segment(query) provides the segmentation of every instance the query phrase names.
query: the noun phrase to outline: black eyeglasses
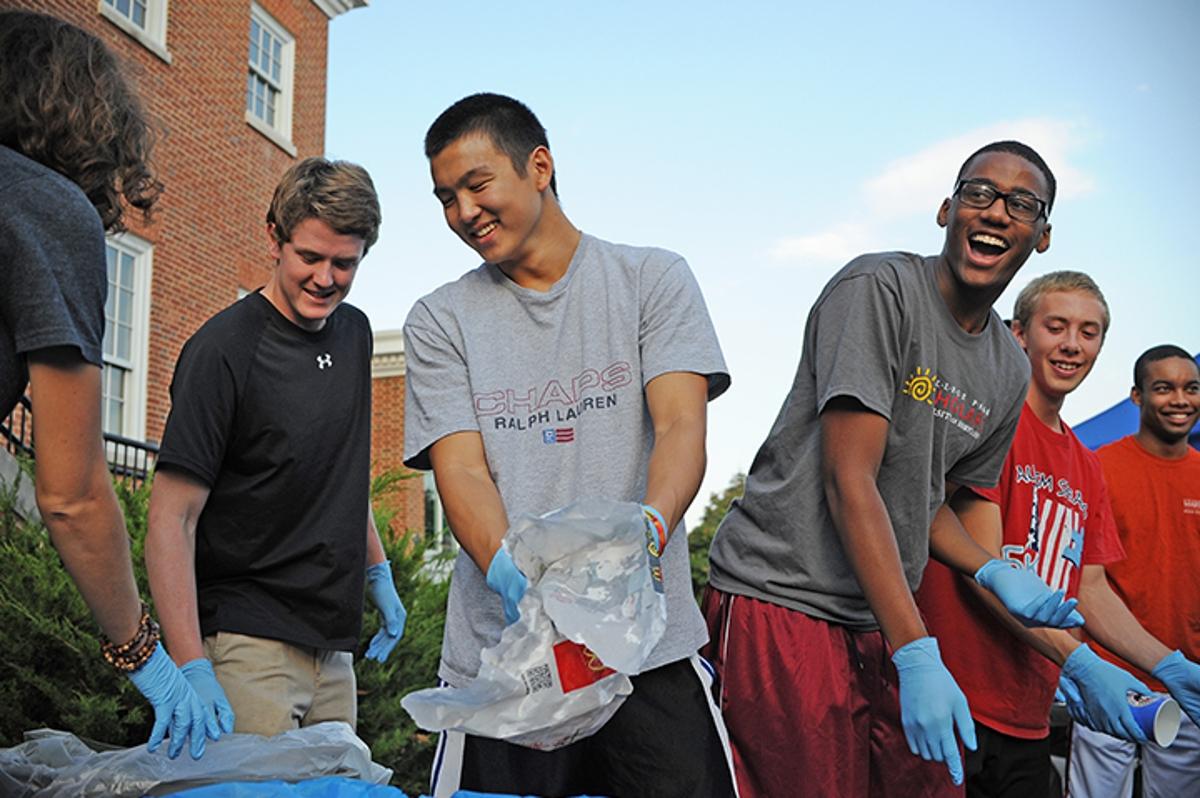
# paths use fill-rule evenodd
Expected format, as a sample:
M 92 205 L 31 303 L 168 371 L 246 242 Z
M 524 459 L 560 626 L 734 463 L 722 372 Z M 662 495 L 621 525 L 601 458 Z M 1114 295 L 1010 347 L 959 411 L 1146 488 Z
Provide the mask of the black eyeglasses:
M 968 179 L 959 181 L 955 193 L 963 204 L 973 208 L 982 209 L 990 208 L 997 199 L 1003 199 L 1008 214 L 1012 219 L 1026 223 L 1033 223 L 1045 214 L 1046 203 L 1031 193 L 1025 192 L 1002 192 L 989 183 L 977 180 Z

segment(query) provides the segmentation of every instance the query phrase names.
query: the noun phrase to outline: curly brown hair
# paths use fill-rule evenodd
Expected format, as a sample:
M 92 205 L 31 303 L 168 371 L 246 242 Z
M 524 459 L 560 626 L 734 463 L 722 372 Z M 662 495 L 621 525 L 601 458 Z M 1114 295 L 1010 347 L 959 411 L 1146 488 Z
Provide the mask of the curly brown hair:
M 58 172 L 78 185 L 98 212 L 106 230 L 124 230 L 122 200 L 140 210 L 147 221 L 162 190 L 149 162 L 155 134 L 137 96 L 127 81 L 116 58 L 100 40 L 76 26 L 43 14 L 5 10 L 0 13 L 0 143 Z

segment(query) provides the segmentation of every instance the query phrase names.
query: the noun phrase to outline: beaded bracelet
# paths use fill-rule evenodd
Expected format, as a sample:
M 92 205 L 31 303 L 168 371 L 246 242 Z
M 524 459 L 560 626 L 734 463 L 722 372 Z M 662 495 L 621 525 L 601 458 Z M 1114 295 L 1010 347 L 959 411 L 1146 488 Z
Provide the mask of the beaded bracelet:
M 119 646 L 104 638 L 101 647 L 101 654 L 108 663 L 121 672 L 130 673 L 139 669 L 150 659 L 157 647 L 160 637 L 159 625 L 150 617 L 148 609 L 143 601 L 141 605 L 142 611 L 137 631 L 132 639 Z

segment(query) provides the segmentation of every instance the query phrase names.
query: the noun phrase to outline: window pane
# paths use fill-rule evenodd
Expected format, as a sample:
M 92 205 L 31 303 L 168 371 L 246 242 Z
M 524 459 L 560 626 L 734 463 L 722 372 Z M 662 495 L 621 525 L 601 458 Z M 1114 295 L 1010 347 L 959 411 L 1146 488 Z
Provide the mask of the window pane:
M 115 354 L 112 348 L 112 325 L 106 321 L 104 334 L 103 337 L 103 356 L 110 357 Z
M 113 365 L 105 365 L 104 392 L 104 430 L 111 433 L 124 434 L 123 416 L 125 391 L 125 370 Z
M 127 325 L 132 325 L 133 291 L 125 288 L 121 288 L 119 296 L 117 320 L 121 323 Z
M 128 361 L 131 354 L 131 344 L 132 330 L 130 325 L 116 324 L 117 340 L 116 350 L 114 353 L 116 356 Z
M 252 111 L 253 107 L 253 100 L 254 78 L 253 73 L 248 73 L 246 97 L 246 111 Z
M 145 16 L 146 8 L 145 3 L 139 0 L 135 0 L 133 8 L 133 13 L 132 18 L 135 24 L 143 28 L 145 27 Z
M 129 0 L 117 0 L 116 7 L 117 9 L 122 15 L 129 16 L 130 10 L 130 5 Z
M 133 276 L 134 258 L 130 254 L 122 252 L 121 257 L 120 283 L 123 288 L 132 289 L 133 281 Z
M 106 245 L 107 280 L 113 284 L 116 280 L 116 260 L 118 256 L 117 250 L 110 245 Z

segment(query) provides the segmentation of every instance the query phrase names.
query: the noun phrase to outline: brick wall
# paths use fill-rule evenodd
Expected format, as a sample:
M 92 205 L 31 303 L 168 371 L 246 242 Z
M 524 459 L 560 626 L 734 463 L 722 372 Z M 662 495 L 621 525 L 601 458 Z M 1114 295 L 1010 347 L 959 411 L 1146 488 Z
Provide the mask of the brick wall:
M 372 474 L 378 475 L 386 471 L 400 469 L 413 476 L 398 483 L 394 491 L 380 503 L 395 512 L 392 523 L 393 530 L 397 532 L 408 530 L 423 531 L 425 515 L 424 498 L 424 482 L 421 474 L 403 469 L 405 366 L 402 337 L 399 331 L 381 331 L 376 333 L 373 363 L 372 412 Z

